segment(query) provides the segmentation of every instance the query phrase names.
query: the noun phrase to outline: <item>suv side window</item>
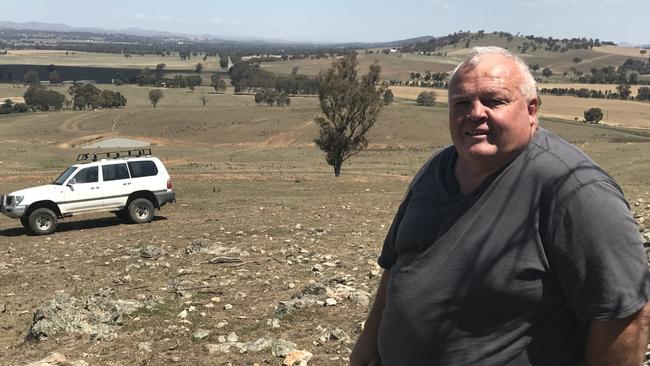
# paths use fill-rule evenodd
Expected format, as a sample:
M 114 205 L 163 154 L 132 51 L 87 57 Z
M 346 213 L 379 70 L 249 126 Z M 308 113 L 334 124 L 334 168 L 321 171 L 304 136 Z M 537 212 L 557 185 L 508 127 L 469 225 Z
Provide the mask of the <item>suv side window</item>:
M 128 162 L 129 170 L 130 168 L 131 176 L 134 178 L 142 177 L 153 176 L 157 175 L 158 171 L 157 167 L 153 161 L 147 161 L 138 161 Z
M 95 165 L 94 167 L 90 167 L 82 169 L 74 176 L 76 183 L 93 183 L 98 182 L 98 169 Z
M 103 180 L 106 181 L 125 179 L 129 179 L 129 173 L 127 167 L 125 163 L 118 164 L 102 165 Z

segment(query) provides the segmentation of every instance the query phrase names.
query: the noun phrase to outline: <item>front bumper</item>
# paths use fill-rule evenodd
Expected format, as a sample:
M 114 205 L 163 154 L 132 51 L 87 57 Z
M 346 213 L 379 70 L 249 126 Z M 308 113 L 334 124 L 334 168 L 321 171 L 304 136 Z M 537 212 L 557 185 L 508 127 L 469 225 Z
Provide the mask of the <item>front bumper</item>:
M 20 206 L 0 206 L 0 212 L 8 217 L 17 218 L 24 216 L 27 207 L 26 206 L 22 206 L 18 205 Z
M 1 213 L 9 217 L 16 218 L 22 217 L 27 210 L 27 206 L 21 205 L 7 205 L 8 199 L 6 195 L 2 195 L 0 198 L 0 213 Z
M 175 202 L 176 200 L 174 191 L 167 191 L 165 192 L 155 192 L 155 195 L 158 202 L 158 206 L 161 207 L 167 203 L 171 202 Z

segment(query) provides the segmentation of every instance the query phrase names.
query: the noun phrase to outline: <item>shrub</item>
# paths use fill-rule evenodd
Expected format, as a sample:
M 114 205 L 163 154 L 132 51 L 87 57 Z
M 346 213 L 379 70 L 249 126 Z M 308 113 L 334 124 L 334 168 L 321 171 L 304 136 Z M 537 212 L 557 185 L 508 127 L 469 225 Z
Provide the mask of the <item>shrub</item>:
M 416 100 L 416 104 L 418 105 L 425 106 L 433 106 L 435 103 L 436 97 L 437 97 L 435 93 L 431 91 L 432 92 L 422 91 L 418 96 Z
M 602 120 L 603 116 L 603 111 L 599 108 L 590 108 L 590 109 L 584 112 L 584 118 L 586 123 L 591 123 L 595 124 Z

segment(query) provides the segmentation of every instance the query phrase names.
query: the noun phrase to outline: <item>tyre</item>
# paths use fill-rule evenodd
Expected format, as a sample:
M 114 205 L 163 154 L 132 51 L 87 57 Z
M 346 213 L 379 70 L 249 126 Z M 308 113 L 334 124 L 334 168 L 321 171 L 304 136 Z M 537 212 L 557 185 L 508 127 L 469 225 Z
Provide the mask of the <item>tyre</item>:
M 133 223 L 147 223 L 152 221 L 154 216 L 154 205 L 148 199 L 144 198 L 136 198 L 129 204 L 127 208 L 128 212 L 128 216 Z
M 30 229 L 28 217 L 20 217 L 20 221 L 23 227 L 24 227 L 29 230 Z
M 57 224 L 57 217 L 55 213 L 51 210 L 47 208 L 40 208 L 35 210 L 29 215 L 28 220 L 28 225 L 29 229 L 33 234 L 38 235 L 48 235 L 52 233 L 56 230 Z
M 132 223 L 129 213 L 126 209 L 122 209 L 124 210 L 121 210 L 114 212 L 117 218 L 118 218 L 125 223 Z

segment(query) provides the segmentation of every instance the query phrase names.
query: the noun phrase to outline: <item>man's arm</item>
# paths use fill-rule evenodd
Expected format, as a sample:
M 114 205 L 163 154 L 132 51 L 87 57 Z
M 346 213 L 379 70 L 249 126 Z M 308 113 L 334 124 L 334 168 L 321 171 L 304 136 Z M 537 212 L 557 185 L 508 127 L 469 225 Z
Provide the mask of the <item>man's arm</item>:
M 593 321 L 590 326 L 588 333 L 585 351 L 585 366 L 639 366 L 643 364 L 645 359 L 645 352 L 647 347 L 650 329 L 649 327 L 650 319 L 650 302 L 638 312 L 628 317 L 621 319 L 601 321 Z
M 382 275 L 374 302 L 364 326 L 364 329 L 358 338 L 350 357 L 350 366 L 371 366 L 378 365 L 378 334 L 379 326 L 386 299 L 386 288 L 388 280 L 390 276 L 390 270 L 385 270 Z

